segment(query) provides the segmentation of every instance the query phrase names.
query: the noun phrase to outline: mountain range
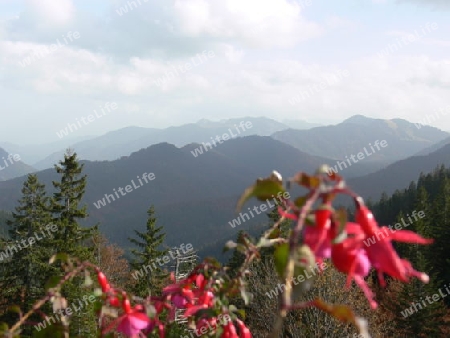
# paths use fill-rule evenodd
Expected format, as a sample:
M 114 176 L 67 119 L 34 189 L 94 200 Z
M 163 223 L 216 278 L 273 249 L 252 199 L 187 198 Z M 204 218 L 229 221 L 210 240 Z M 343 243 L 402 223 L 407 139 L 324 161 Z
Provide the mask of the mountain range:
M 273 138 L 291 145 L 307 153 L 342 161 L 347 156 L 355 155 L 374 144 L 376 140 L 387 142 L 387 146 L 381 151 L 377 151 L 371 156 L 366 158 L 364 162 L 380 168 L 396 161 L 413 155 L 450 136 L 448 133 L 436 128 L 428 126 L 423 126 L 419 129 L 414 124 L 402 119 L 395 119 L 387 120 L 370 118 L 360 115 L 356 115 L 339 124 L 314 128 L 307 130 L 299 130 L 291 129 L 279 131 L 273 134 Z
M 229 223 L 236 217 L 235 210 L 237 199 L 246 187 L 253 183 L 257 177 L 266 176 L 276 169 L 288 176 L 293 174 L 300 168 L 309 172 L 313 171 L 328 160 L 303 153 L 293 147 L 267 137 L 250 136 L 241 138 L 232 139 L 197 157 L 193 156 L 191 152 L 198 144 L 192 144 L 179 148 L 167 143 L 154 145 L 114 161 L 84 161 L 84 173 L 88 175 L 88 182 L 84 199 L 90 215 L 89 224 L 100 222 L 102 231 L 113 241 L 125 247 L 128 245 L 127 238 L 130 234 L 130 225 L 140 230 L 144 229 L 146 218 L 146 211 L 151 204 L 155 205 L 160 224 L 164 225 L 167 236 L 167 242 L 173 245 L 190 242 L 197 247 L 202 247 L 212 238 L 233 237 L 240 228 L 233 228 Z M 0 210 L 12 210 L 20 196 L 20 190 L 25 178 L 22 177 L 0 183 Z M 139 186 L 138 179 L 145 173 L 154 173 L 155 179 L 140 186 L 127 195 L 106 203 L 98 208 L 94 204 L 109 194 L 115 195 L 113 191 L 130 184 L 133 179 Z M 46 185 L 48 192 L 52 193 L 51 181 L 59 179 L 53 168 L 38 172 L 39 179 Z M 244 222 L 243 229 L 266 218 L 263 214 Z
M 246 119 L 241 119 L 225 123 L 220 129 L 217 122 L 201 121 L 195 126 L 178 126 L 169 134 L 178 139 L 178 146 L 167 142 L 153 144 L 114 160 L 83 160 L 84 172 L 89 177 L 83 202 L 87 205 L 90 216 L 86 226 L 99 222 L 101 231 L 112 241 L 127 249 L 129 245 L 127 238 L 131 233 L 131 229 L 144 230 L 148 207 L 154 204 L 159 224 L 164 225 L 168 245 L 173 246 L 183 243 L 192 243 L 195 248 L 211 254 L 216 241 L 222 245 L 225 239 L 234 238 L 239 230 L 251 228 L 255 231 L 260 231 L 267 218 L 264 214 L 253 215 L 248 208 L 263 204 L 259 202 L 248 203 L 239 215 L 235 213 L 236 202 L 240 194 L 259 177 L 266 177 L 275 169 L 287 178 L 300 170 L 312 173 L 323 163 L 332 165 L 343 154 L 355 153 L 374 140 L 387 139 L 389 146 L 379 152 L 387 152 L 380 158 L 369 158 L 339 172 L 348 179 L 349 186 L 365 198 L 378 199 L 383 192 L 391 193 L 398 189 L 406 188 L 412 180 L 417 180 L 421 172 L 429 172 L 438 165 L 450 165 L 450 144 L 434 150 L 431 143 L 438 144 L 449 135 L 435 128 L 411 129 L 411 124 L 403 120 L 376 120 L 358 116 L 335 126 L 318 127 L 294 133 L 308 133 L 314 140 L 321 133 L 325 140 L 317 153 L 332 154 L 325 147 L 333 147 L 342 153 L 331 158 L 315 156 L 270 136 L 246 136 L 231 139 L 194 156 L 195 150 L 205 145 L 190 142 L 184 146 L 179 145 L 188 141 L 189 135 L 175 136 L 183 129 L 199 131 L 204 142 L 215 135 L 221 135 L 228 129 Z M 34 170 L 18 160 L 11 168 L 21 173 L 19 177 L 4 176 L 6 181 L 0 182 L 0 210 L 11 211 L 20 197 L 25 174 Z M 156 136 L 160 131 L 131 127 L 103 135 L 105 149 L 114 149 L 114 140 L 119 141 L 123 137 L 139 144 L 153 132 Z M 53 193 L 51 181 L 59 179 L 53 168 L 38 171 L 38 178 L 46 185 L 49 194 Z M 256 124 L 254 130 L 273 136 L 273 130 L 283 127 L 281 123 L 270 127 L 270 120 Z M 125 195 L 119 196 L 114 193 L 131 184 L 133 189 Z M 143 174 L 154 174 L 154 179 L 144 183 Z M 381 170 L 373 169 L 381 163 L 389 163 Z M 353 138 L 343 136 L 344 131 L 355 133 Z M 430 146 L 428 155 L 417 155 Z M 62 159 L 62 154 L 54 159 L 52 165 Z M 311 143 L 302 147 L 312 149 L 315 145 Z M 404 159 L 393 162 L 396 154 Z M 3 151 L 0 156 L 7 158 L 7 152 Z M 275 135 L 283 135 L 283 131 L 275 131 Z M 361 176 L 355 178 L 355 171 Z M 86 145 L 94 140 L 86 140 Z M 131 146 L 125 145 L 121 151 Z M 408 157 L 409 152 L 416 155 Z
M 0 143 L 8 151 L 21 154 L 25 161 L 32 164 L 33 168 L 42 169 L 51 168 L 62 156 L 68 147 L 75 149 L 81 159 L 90 160 L 114 160 L 154 144 L 165 142 L 181 147 L 194 142 L 206 145 L 230 130 L 236 132 L 236 128 L 240 123 L 251 122 L 251 128 L 244 129 L 238 136 L 247 136 L 251 135 L 268 136 L 291 145 L 306 153 L 341 161 L 371 146 L 377 140 L 385 140 L 389 146 L 357 165 L 347 169 L 347 176 L 360 176 L 384 167 L 389 164 L 417 153 L 423 151 L 450 136 L 450 134 L 433 127 L 425 126 L 418 128 L 412 123 L 399 119 L 388 120 L 374 119 L 360 115 L 356 115 L 339 124 L 327 126 L 320 126 L 300 120 L 283 120 L 284 124 L 265 117 L 247 117 L 215 121 L 211 121 L 204 119 L 197 122 L 163 129 L 136 127 L 126 127 L 118 130 L 112 131 L 100 136 L 70 141 L 62 138 L 59 148 L 56 142 L 39 146 L 21 146 L 5 143 Z
M 34 168 L 22 162 L 19 154 L 15 153 L 9 153 L 2 148 L 0 148 L 0 181 L 4 181 L 12 178 L 25 175 L 32 172 L 36 171 Z
M 75 143 L 69 147 L 76 149 L 81 159 L 92 160 L 114 160 L 138 150 L 154 144 L 165 142 L 181 147 L 187 144 L 194 142 L 200 143 L 205 142 L 209 142 L 217 136 L 221 136 L 230 129 L 237 133 L 236 126 L 241 133 L 237 136 L 247 136 L 252 135 L 267 136 L 284 129 L 288 129 L 288 126 L 274 120 L 262 117 L 259 118 L 249 117 L 240 118 L 217 121 L 211 121 L 204 119 L 197 122 L 163 129 L 136 127 L 128 127 L 107 133 L 101 136 L 91 139 Z M 39 169 L 50 168 L 57 159 L 61 157 L 66 149 L 62 148 L 60 150 L 35 163 L 34 166 Z M 242 129 L 238 126 L 243 122 L 250 122 L 252 127 Z

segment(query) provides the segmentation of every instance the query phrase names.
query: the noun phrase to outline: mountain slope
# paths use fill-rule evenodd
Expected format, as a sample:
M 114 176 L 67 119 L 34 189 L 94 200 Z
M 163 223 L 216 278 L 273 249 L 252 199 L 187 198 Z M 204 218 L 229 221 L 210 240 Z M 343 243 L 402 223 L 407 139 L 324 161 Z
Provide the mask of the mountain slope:
M 336 125 L 313 128 L 308 130 L 284 130 L 273 134 L 272 138 L 282 141 L 295 147 L 304 152 L 343 161 L 347 156 L 355 155 L 366 148 L 370 151 L 376 140 L 386 140 L 388 146 L 380 150 L 376 149 L 372 156 L 364 158 L 364 162 L 378 163 L 379 166 L 384 166 L 395 161 L 411 156 L 423 149 L 446 138 L 449 134 L 434 127 L 424 126 L 419 129 L 412 123 L 401 119 L 386 120 L 369 118 L 361 115 L 356 115 Z
M 20 154 L 10 154 L 2 148 L 0 148 L 0 181 L 3 181 L 17 177 L 19 177 L 27 174 L 36 171 L 34 168 L 24 163 L 20 159 Z
M 432 153 L 424 156 L 413 156 L 403 160 L 396 162 L 381 170 L 362 177 L 353 178 L 348 180 L 348 184 L 364 198 L 369 198 L 376 202 L 384 191 L 389 195 L 399 189 L 403 189 L 408 187 L 411 181 L 416 181 L 421 173 L 429 173 L 438 166 L 443 164 L 450 168 L 450 144 L 448 144 Z
M 98 137 L 81 142 L 75 143 L 71 147 L 76 149 L 81 159 L 92 160 L 113 160 L 129 154 L 140 149 L 159 143 L 166 142 L 179 147 L 195 142 L 199 143 L 204 142 L 211 142 L 211 138 L 215 139 L 218 136 L 222 137 L 225 133 L 229 135 L 245 136 L 254 135 L 267 136 L 279 130 L 287 129 L 287 126 L 274 120 L 262 117 L 258 118 L 248 117 L 243 118 L 223 120 L 217 122 L 206 120 L 201 120 L 197 123 L 186 124 L 184 125 L 162 129 L 135 127 L 129 127 L 114 131 Z M 50 168 L 57 159 L 62 157 L 65 149 L 61 150 L 50 155 L 33 166 L 39 169 Z M 240 123 L 251 122 L 251 127 L 247 128 Z
M 311 172 L 328 160 L 311 156 L 283 143 L 269 137 L 251 136 L 227 141 L 202 155 L 194 157 L 191 152 L 199 144 L 193 144 L 180 148 L 164 143 L 151 146 L 115 161 L 83 161 L 88 180 L 84 201 L 87 205 L 90 216 L 89 224 L 101 223 L 100 228 L 111 240 L 125 247 L 129 245 L 127 238 L 134 228 L 141 231 L 145 228 L 146 211 L 151 204 L 155 205 L 158 221 L 166 229 L 168 245 L 178 245 L 182 243 L 191 243 L 200 248 L 206 246 L 213 240 L 235 236 L 240 229 L 246 228 L 255 223 L 266 222 L 267 218 L 264 214 L 256 216 L 233 229 L 229 223 L 236 217 L 235 208 L 237 200 L 241 193 L 260 176 L 267 176 L 275 169 L 281 171 L 287 178 L 300 169 Z M 0 209 L 11 210 L 20 196 L 20 191 L 24 177 L 0 183 Z M 131 180 L 140 186 L 126 194 L 99 208 L 93 206 L 107 194 L 114 195 L 114 191 L 131 184 Z M 53 169 L 46 169 L 37 174 L 51 194 L 51 181 L 58 178 Z M 155 180 L 139 185 L 137 176 L 142 177 L 142 173 L 154 173 Z M 253 205 L 249 202 L 244 208 L 244 213 Z
M 417 156 L 426 155 L 427 155 L 436 151 L 448 144 L 450 144 L 450 137 L 447 137 L 441 141 L 434 144 L 422 150 L 416 154 Z

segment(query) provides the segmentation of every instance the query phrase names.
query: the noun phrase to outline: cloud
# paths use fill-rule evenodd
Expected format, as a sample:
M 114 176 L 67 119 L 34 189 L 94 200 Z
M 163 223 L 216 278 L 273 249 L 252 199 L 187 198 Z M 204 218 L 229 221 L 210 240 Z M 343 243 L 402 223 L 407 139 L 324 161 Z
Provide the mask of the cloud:
M 188 36 L 195 37 L 206 36 L 227 40 L 234 39 L 239 41 L 247 47 L 254 47 L 293 46 L 302 41 L 321 35 L 324 30 L 317 24 L 306 20 L 302 15 L 303 6 L 295 2 L 283 0 L 248 0 L 244 2 L 237 0 L 176 0 L 174 6 L 175 14 L 179 21 L 181 32 Z
M 47 25 L 64 25 L 71 22 L 73 20 L 75 13 L 75 7 L 72 0 L 60 0 L 56 1 L 52 0 L 28 0 L 27 2 L 31 10 L 35 13 L 42 24 Z
M 450 104 L 447 93 L 450 81 L 450 61 L 447 50 L 446 28 L 442 23 L 437 34 L 422 37 L 421 44 L 411 44 L 399 53 L 391 53 L 387 58 L 367 57 L 410 33 L 410 21 L 398 19 L 395 26 L 384 25 L 380 18 L 374 17 L 379 24 L 373 29 L 349 9 L 324 11 L 314 0 L 309 7 L 292 0 L 239 1 L 235 0 L 165 0 L 141 1 L 142 5 L 120 16 L 115 9 L 127 4 L 127 0 L 105 2 L 95 15 L 77 2 L 61 1 L 62 18 L 56 18 L 56 8 L 48 11 L 49 1 L 43 1 L 40 9 L 37 0 L 28 0 L 27 7 L 7 18 L 0 18 L 0 33 L 4 35 L 0 43 L 0 95 L 4 109 L 17 119 L 0 126 L 3 137 L 21 140 L 32 134 L 33 127 L 46 131 L 38 136 L 51 141 L 55 130 L 81 116 L 85 116 L 106 101 L 116 101 L 120 108 L 117 115 L 88 127 L 81 132 L 96 134 L 129 125 L 161 127 L 191 122 L 202 118 L 219 119 L 224 117 L 255 116 L 263 115 L 277 119 L 310 118 L 329 122 L 341 120 L 356 113 L 385 118 L 401 117 L 419 121 L 422 115 L 438 106 Z M 288 102 L 298 94 L 320 84 L 339 70 L 348 70 L 349 76 L 317 92 L 294 106 Z M 22 67 L 23 60 L 42 50 L 47 50 L 70 31 L 80 32 L 80 38 L 63 45 Z M 214 53 L 214 57 L 188 71 L 175 73 L 174 69 L 182 68 L 203 51 Z M 33 121 L 24 125 L 21 121 Z
M 446 10 L 450 9 L 450 2 L 447 0 L 397 0 L 398 3 L 409 3 L 427 6 L 433 7 L 435 9 L 446 9 Z

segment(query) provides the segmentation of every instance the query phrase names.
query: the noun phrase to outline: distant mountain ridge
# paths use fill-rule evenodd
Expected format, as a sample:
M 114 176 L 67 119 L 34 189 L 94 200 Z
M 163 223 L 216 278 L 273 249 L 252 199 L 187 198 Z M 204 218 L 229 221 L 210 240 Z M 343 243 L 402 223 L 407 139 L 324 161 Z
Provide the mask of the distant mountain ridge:
M 447 137 L 441 141 L 430 146 L 422 150 L 416 154 L 417 156 L 426 155 L 427 155 L 436 151 L 444 147 L 445 145 L 450 144 L 450 137 Z
M 424 154 L 432 152 L 445 143 L 447 137 L 450 143 L 450 134 L 433 127 L 425 126 L 418 128 L 414 124 L 402 119 L 383 120 L 370 118 L 362 115 L 355 115 L 336 125 L 322 126 L 304 130 L 288 128 L 306 126 L 310 128 L 313 124 L 300 120 L 284 120 L 287 124 L 263 117 L 256 118 L 252 117 L 237 118 L 214 121 L 203 119 L 197 122 L 163 129 L 138 127 L 127 127 L 104 134 L 104 135 L 76 142 L 72 144 L 67 141 L 63 142 L 67 147 L 61 148 L 33 166 L 39 169 L 51 168 L 62 156 L 68 146 L 78 153 L 80 158 L 94 161 L 101 160 L 112 160 L 127 156 L 131 153 L 155 144 L 166 142 L 179 147 L 194 143 L 200 144 L 198 151 L 203 149 L 202 153 L 215 144 L 213 140 L 236 128 L 240 123 L 251 122 L 252 128 L 246 130 L 237 136 L 259 135 L 268 136 L 293 146 L 302 151 L 311 155 L 331 159 L 327 164 L 334 168 L 346 177 L 363 176 L 381 169 L 398 160 L 406 158 L 415 154 Z M 378 151 L 371 151 L 376 140 L 386 140 L 388 146 Z M 359 152 L 365 160 L 355 160 Z M 45 145 L 44 149 L 51 149 L 55 144 Z M 23 146 L 21 150 L 25 152 L 29 149 Z M 33 151 L 38 152 L 39 147 L 34 147 Z M 352 154 L 354 161 L 350 161 Z M 370 154 L 366 157 L 363 153 Z
M 196 123 L 185 124 L 180 126 L 176 126 L 163 129 L 136 127 L 128 127 L 107 133 L 101 136 L 91 139 L 73 144 L 70 148 L 74 148 L 82 159 L 91 160 L 113 160 L 158 143 L 166 142 L 179 147 L 195 142 L 199 143 L 206 142 L 211 142 L 211 138 L 222 135 L 242 122 L 250 122 L 253 126 L 238 136 L 247 136 L 251 135 L 268 136 L 279 130 L 287 129 L 289 127 L 284 124 L 268 118 L 262 117 L 243 117 L 217 121 L 211 121 L 204 119 Z M 63 148 L 42 160 L 34 164 L 35 168 L 43 169 L 51 167 L 56 160 L 60 158 L 64 152 Z
M 402 119 L 395 119 L 387 120 L 370 118 L 362 115 L 356 115 L 344 120 L 341 124 L 313 128 L 308 130 L 296 130 L 290 129 L 277 132 L 272 135 L 273 138 L 291 145 L 304 152 L 340 161 L 345 160 L 351 156 L 370 148 L 376 140 L 381 141 L 386 140 L 388 146 L 379 151 L 373 152 L 373 156 L 366 156 L 361 165 L 371 166 L 371 170 L 375 171 L 395 161 L 409 157 L 426 148 L 450 136 L 450 134 L 434 127 L 424 126 L 419 129 L 412 123 Z
M 9 153 L 2 148 L 0 148 L 0 181 L 3 181 L 22 176 L 36 171 L 34 168 L 26 164 L 21 161 L 20 154 Z
M 450 168 L 450 143 L 427 155 L 413 156 L 396 162 L 381 170 L 362 177 L 352 178 L 348 180 L 348 184 L 364 197 L 369 198 L 374 201 L 378 201 L 384 191 L 390 196 L 395 190 L 407 188 L 411 181 L 417 181 L 421 173 L 429 173 L 437 167 L 443 165 Z
M 315 123 L 311 123 L 304 120 L 298 119 L 285 119 L 281 121 L 281 122 L 288 126 L 292 129 L 300 129 L 298 130 L 310 129 L 316 127 L 322 126 L 321 124 Z
M 75 143 L 94 138 L 96 136 L 82 136 L 84 137 L 66 138 L 61 140 L 43 144 L 35 144 L 19 145 L 14 143 L 6 142 L 0 142 L 0 147 L 6 150 L 11 153 L 16 153 L 20 155 L 24 162 L 31 164 L 35 163 L 41 160 L 46 156 L 60 149 L 64 149 Z
M 196 247 L 203 247 L 213 238 L 235 237 L 238 231 L 268 220 L 264 213 L 233 229 L 229 223 L 236 217 L 235 210 L 237 200 L 240 194 L 259 177 L 268 175 L 274 170 L 280 170 L 287 178 L 299 170 L 311 172 L 329 160 L 303 153 L 293 147 L 266 136 L 249 136 L 230 140 L 197 157 L 193 156 L 191 152 L 199 144 L 192 144 L 179 148 L 167 143 L 154 145 L 113 161 L 82 161 L 85 166 L 84 173 L 88 175 L 88 182 L 83 202 L 87 204 L 90 225 L 100 222 L 100 229 L 113 241 L 126 248 L 130 245 L 126 239 L 133 229 L 144 230 L 146 220 L 146 211 L 151 204 L 155 205 L 159 223 L 164 226 L 164 230 L 167 234 L 167 243 L 174 245 L 191 242 Z M 25 177 L 0 182 L 0 210 L 12 210 L 20 196 L 21 187 Z M 125 196 L 111 200 L 104 207 L 97 208 L 93 204 L 120 187 L 125 187 L 133 179 L 138 183 L 137 176 L 142 177 L 143 173 L 154 173 L 156 179 L 141 186 Z M 48 193 L 52 193 L 51 181 L 58 178 L 53 168 L 38 172 L 38 177 L 46 185 Z M 249 203 L 244 207 L 244 211 L 253 204 Z
M 236 203 L 239 196 L 257 178 L 269 175 L 273 170 L 278 170 L 286 179 L 298 171 L 313 172 L 323 163 L 330 163 L 330 159 L 312 156 L 284 143 L 268 137 L 248 136 L 230 140 L 197 157 L 192 156 L 191 151 L 200 145 L 195 143 L 179 148 L 167 143 L 160 143 L 113 161 L 83 161 L 88 179 L 87 189 L 83 201 L 87 205 L 90 216 L 89 224 L 100 222 L 100 229 L 110 239 L 125 248 L 130 247 L 126 239 L 133 229 L 144 230 L 147 209 L 151 204 L 155 205 L 159 223 L 164 226 L 168 245 L 177 245 L 190 242 L 197 248 L 211 252 L 213 244 L 218 240 L 235 237 L 239 230 L 248 228 L 263 230 L 267 220 L 265 214 L 257 215 L 246 222 L 234 223 L 238 216 L 235 212 Z M 398 189 L 407 187 L 412 180 L 416 180 L 422 172 L 429 172 L 442 163 L 450 167 L 450 144 L 426 156 L 414 156 L 390 165 L 384 169 L 366 176 L 346 180 L 350 187 L 365 198 L 378 199 L 383 191 L 389 194 Z M 0 183 L 0 210 L 12 210 L 20 196 L 20 192 L 25 176 Z M 141 186 L 125 196 L 113 200 L 98 208 L 94 204 L 120 187 L 124 187 L 143 173 L 155 173 L 155 180 Z M 52 193 L 51 181 L 58 178 L 53 168 L 38 172 L 39 179 L 46 184 L 48 193 Z M 245 204 L 242 212 L 248 212 L 248 208 L 262 203 L 256 200 Z M 230 224 L 238 224 L 234 228 Z

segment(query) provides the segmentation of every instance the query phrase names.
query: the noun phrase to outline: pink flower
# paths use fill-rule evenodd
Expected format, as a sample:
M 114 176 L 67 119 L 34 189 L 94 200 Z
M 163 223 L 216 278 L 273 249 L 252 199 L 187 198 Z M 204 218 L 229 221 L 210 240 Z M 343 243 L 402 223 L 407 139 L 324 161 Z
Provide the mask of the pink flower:
M 425 273 L 419 272 L 413 269 L 410 263 L 406 260 L 400 258 L 394 249 L 391 242 L 393 240 L 412 243 L 423 244 L 433 243 L 433 239 L 426 239 L 411 231 L 404 230 L 393 233 L 387 238 L 383 238 L 371 245 L 365 248 L 369 259 L 374 268 L 378 271 L 378 275 L 381 285 L 385 287 L 383 272 L 403 282 L 408 282 L 410 277 L 415 276 L 424 282 L 428 282 L 429 278 Z M 387 232 L 387 228 L 380 228 L 373 215 L 369 209 L 363 205 L 359 205 L 356 214 L 356 220 L 361 227 L 365 235 L 363 239 L 371 237 L 382 231 Z
M 143 330 L 148 328 L 151 322 L 151 321 L 144 313 L 138 312 L 130 312 L 132 313 L 127 313 L 122 316 L 119 324 L 117 328 L 117 331 L 122 333 L 132 338 L 136 338 L 139 337 L 139 333 Z
M 377 304 L 374 300 L 374 295 L 366 283 L 364 279 L 369 273 L 371 265 L 366 253 L 363 248 L 352 248 L 352 239 L 347 239 L 341 243 L 334 245 L 332 251 L 332 255 L 331 255 L 334 266 L 340 271 L 348 275 L 347 286 L 348 287 L 352 279 L 355 280 L 356 284 L 362 289 L 366 297 L 369 301 L 370 305 L 373 309 L 377 308 Z

